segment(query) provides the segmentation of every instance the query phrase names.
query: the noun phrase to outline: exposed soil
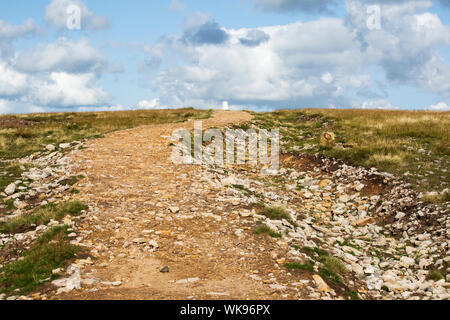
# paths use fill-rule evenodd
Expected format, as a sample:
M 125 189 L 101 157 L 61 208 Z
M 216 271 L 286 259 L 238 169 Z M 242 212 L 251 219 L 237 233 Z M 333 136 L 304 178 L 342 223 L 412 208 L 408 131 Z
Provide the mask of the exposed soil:
M 246 222 L 229 213 L 238 209 L 228 204 L 219 206 L 215 198 L 220 189 L 209 189 L 201 181 L 203 167 L 198 166 L 173 164 L 171 160 L 171 149 L 168 137 L 178 128 L 193 129 L 193 120 L 185 124 L 169 124 L 148 126 L 108 134 L 105 138 L 92 141 L 73 160 L 81 165 L 77 173 L 88 177 L 76 187 L 82 192 L 76 197 L 96 208 L 90 223 L 85 221 L 78 233 L 91 233 L 86 239 L 93 247 L 98 248 L 95 264 L 84 271 L 104 281 L 122 281 L 118 288 L 107 288 L 92 292 L 74 292 L 57 297 L 62 299 L 299 299 L 302 290 L 284 290 L 282 295 L 273 285 L 276 277 L 276 284 L 289 286 L 296 279 L 310 279 L 309 273 L 299 273 L 288 277 L 284 268 L 275 262 L 274 256 L 284 256 L 288 246 L 275 245 L 277 240 L 266 235 L 257 236 L 251 233 L 255 226 L 253 221 Z M 203 128 L 217 127 L 249 121 L 251 117 L 248 113 L 217 111 L 213 118 L 203 121 Z M 143 246 L 132 241 L 137 238 L 156 239 L 159 247 L 151 254 Z M 221 217 L 220 221 L 207 217 L 191 219 L 189 215 L 196 212 L 211 213 Z M 171 213 L 168 209 L 175 206 L 179 208 L 179 213 Z M 175 281 L 197 277 L 196 282 Z M 166 265 L 171 272 L 165 273 L 159 271 Z M 240 236 L 235 233 L 237 229 L 244 230 Z M 249 279 L 249 275 L 255 276 L 257 280 Z

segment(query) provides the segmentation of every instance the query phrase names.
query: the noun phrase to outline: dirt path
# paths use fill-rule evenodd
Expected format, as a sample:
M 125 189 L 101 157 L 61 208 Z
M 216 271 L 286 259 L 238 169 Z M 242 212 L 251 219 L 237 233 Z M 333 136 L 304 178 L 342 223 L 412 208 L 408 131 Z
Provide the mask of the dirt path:
M 74 162 L 79 164 L 78 173 L 87 177 L 76 187 L 82 192 L 75 197 L 90 205 L 91 209 L 77 231 L 83 238 L 82 243 L 88 247 L 95 259 L 92 265 L 88 261 L 83 270 L 83 291 L 76 291 L 57 297 L 64 299 L 275 299 L 279 298 L 292 299 L 302 297 L 301 289 L 295 286 L 288 290 L 278 290 L 294 281 L 276 262 L 276 258 L 283 255 L 283 246 L 277 245 L 275 239 L 267 236 L 257 237 L 251 233 L 254 223 L 242 219 L 231 211 L 237 209 L 230 203 L 217 201 L 217 194 L 226 188 L 222 187 L 212 188 L 204 179 L 206 169 L 199 166 L 183 165 L 174 165 L 170 159 L 171 151 L 169 137 L 176 128 L 193 128 L 193 120 L 183 124 L 152 125 L 113 133 L 104 138 L 88 142 L 85 150 L 72 156 Z M 217 127 L 249 121 L 252 117 L 246 112 L 216 111 L 211 119 L 203 120 L 203 128 Z M 162 273 L 161 269 L 167 265 L 169 273 Z

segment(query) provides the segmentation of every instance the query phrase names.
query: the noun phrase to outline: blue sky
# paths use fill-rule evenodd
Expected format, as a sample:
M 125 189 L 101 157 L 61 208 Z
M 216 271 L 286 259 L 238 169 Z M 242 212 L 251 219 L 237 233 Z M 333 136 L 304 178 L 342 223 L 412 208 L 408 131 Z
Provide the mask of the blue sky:
M 199 108 L 220 108 L 224 100 L 234 109 L 272 110 L 280 108 L 334 107 L 449 110 L 450 101 L 450 0 L 229 0 L 225 1 L 175 0 L 132 0 L 128 1 L 80 0 L 32 0 L 0 3 L 0 113 L 137 109 L 172 108 L 193 106 Z M 69 29 L 66 21 L 72 17 L 66 9 L 73 4 L 80 10 L 80 29 Z M 379 18 L 366 10 L 375 6 L 379 11 Z M 379 27 L 370 27 L 370 21 L 380 22 Z

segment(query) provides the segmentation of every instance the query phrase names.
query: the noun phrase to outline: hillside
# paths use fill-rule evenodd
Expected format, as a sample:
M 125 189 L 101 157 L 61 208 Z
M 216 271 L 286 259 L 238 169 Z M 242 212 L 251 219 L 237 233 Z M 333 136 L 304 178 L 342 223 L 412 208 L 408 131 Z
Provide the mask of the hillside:
M 0 298 L 21 299 L 446 299 L 450 297 L 449 253 L 450 246 L 449 189 L 450 113 L 393 111 L 312 109 L 280 111 L 269 113 L 181 110 L 16 115 L 0 117 L 0 207 Z M 231 128 L 245 130 L 280 129 L 280 170 L 274 175 L 263 175 L 262 166 L 240 165 L 197 165 L 175 164 L 170 160 L 174 142 L 169 138 L 177 128 L 193 129 L 195 120 L 202 120 L 203 130 Z

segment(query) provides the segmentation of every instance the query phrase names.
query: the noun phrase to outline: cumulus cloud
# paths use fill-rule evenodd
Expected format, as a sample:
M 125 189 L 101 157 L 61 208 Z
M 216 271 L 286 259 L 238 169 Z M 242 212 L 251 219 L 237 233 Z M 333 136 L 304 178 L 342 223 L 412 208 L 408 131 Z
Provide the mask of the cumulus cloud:
M 63 72 L 52 72 L 48 78 L 42 80 L 36 79 L 32 85 L 30 96 L 32 100 L 38 102 L 38 104 L 53 107 L 63 107 L 88 106 L 97 105 L 108 102 L 109 96 L 100 88 L 95 85 L 95 74 L 91 73 L 83 74 L 71 74 Z
M 450 44 L 450 29 L 436 15 L 427 11 L 431 4 L 428 0 L 405 1 L 399 0 L 381 1 L 383 25 L 382 30 L 368 30 L 366 6 L 373 1 L 346 0 L 347 16 L 343 18 L 323 18 L 304 23 L 298 22 L 285 25 L 247 29 L 232 29 L 221 27 L 216 23 L 207 29 L 219 30 L 227 36 L 225 41 L 186 41 L 186 30 L 200 30 L 203 25 L 214 20 L 207 16 L 201 16 L 188 23 L 182 36 L 167 36 L 168 41 L 158 43 L 158 66 L 164 65 L 161 61 L 173 51 L 179 56 L 186 56 L 175 64 L 171 64 L 160 72 L 153 82 L 154 90 L 160 93 L 161 105 L 200 106 L 220 105 L 221 101 L 228 101 L 233 105 L 263 109 L 286 107 L 335 107 L 396 108 L 389 103 L 386 88 L 393 84 L 419 87 L 446 98 L 450 95 L 450 72 L 448 66 L 440 56 L 438 48 Z M 373 80 L 368 70 L 372 67 L 383 71 L 384 80 Z
M 375 64 L 380 66 L 384 69 L 387 80 L 393 83 L 415 85 L 445 97 L 450 96 L 450 70 L 439 55 L 438 46 L 450 44 L 450 27 L 443 24 L 437 15 L 424 11 L 433 4 L 427 0 L 405 1 L 400 0 L 391 2 L 383 1 L 389 4 L 382 4 L 381 8 L 383 24 L 381 30 L 368 30 L 366 23 L 367 18 L 364 1 L 354 0 L 346 0 L 347 8 L 347 25 L 361 45 L 361 50 L 368 64 Z
M 2 101 L 3 111 L 8 110 L 11 112 L 27 112 L 39 108 L 47 110 L 55 110 L 60 108 L 64 108 L 68 109 L 83 106 L 97 106 L 109 103 L 110 98 L 106 92 L 97 84 L 95 73 L 74 74 L 63 72 L 55 72 L 39 74 L 25 74 L 17 71 L 0 63 L 0 69 L 6 76 L 0 77 L 0 100 Z
M 0 48 L 9 45 L 10 54 L 0 54 L 0 113 L 12 113 L 48 111 L 62 109 L 72 109 L 84 106 L 97 106 L 109 103 L 110 97 L 99 85 L 97 81 L 102 71 L 109 72 L 108 63 L 96 49 L 92 47 L 86 37 L 76 41 L 60 38 L 52 43 L 38 45 L 21 53 L 16 53 L 11 42 L 14 37 L 25 36 L 33 33 L 38 29 L 33 28 L 31 23 L 26 23 L 21 28 L 3 23 L 2 34 L 0 41 Z M 116 66 L 114 71 L 119 71 Z
M 248 31 L 246 36 L 242 38 L 239 39 L 240 43 L 247 46 L 253 47 L 258 46 L 263 43 L 268 41 L 271 37 L 263 31 L 258 29 L 254 29 Z
M 159 99 L 157 98 L 149 101 L 147 100 L 141 100 L 137 105 L 138 108 L 141 109 L 154 109 L 158 107 L 159 107 Z
M 67 22 L 70 15 L 67 11 L 70 6 L 76 6 L 80 9 L 81 17 L 81 29 L 97 30 L 107 28 L 110 26 L 109 21 L 107 17 L 98 16 L 88 9 L 86 5 L 80 0 L 51 0 L 50 4 L 46 6 L 44 19 L 48 23 L 54 26 L 59 29 L 63 29 L 67 28 Z
M 361 106 L 362 109 L 384 109 L 388 110 L 399 109 L 398 107 L 394 107 L 390 102 L 384 99 L 380 99 L 382 100 L 377 100 L 367 101 L 363 102 Z
M 430 105 L 427 109 L 435 111 L 448 111 L 450 110 L 450 106 L 445 103 L 446 102 L 440 102 L 435 105 Z
M 15 38 L 20 37 L 31 35 L 35 35 L 39 34 L 43 31 L 38 27 L 36 25 L 32 19 L 28 19 L 21 25 L 13 25 L 0 19 L 0 41 L 11 40 Z
M 226 31 L 222 28 L 221 28 L 219 24 L 214 21 L 207 21 L 199 25 L 188 27 L 184 32 L 184 34 L 181 39 L 184 43 L 198 45 L 211 44 L 215 45 L 225 43 L 228 39 L 228 35 Z
M 44 32 L 37 26 L 32 19 L 28 19 L 21 25 L 14 25 L 4 21 L 0 19 L 0 57 L 5 57 L 13 55 L 14 51 L 12 44 L 14 40 L 21 37 L 34 36 L 42 34 Z
M 24 74 L 21 73 L 14 70 L 4 62 L 0 61 L 0 97 L 12 97 L 17 96 L 21 94 L 26 90 L 28 83 L 28 77 Z
M 227 100 L 234 105 L 254 105 L 270 107 L 283 105 L 292 106 L 309 105 L 319 106 L 328 105 L 332 102 L 346 104 L 350 101 L 345 97 L 346 89 L 366 85 L 362 82 L 350 81 L 343 70 L 354 70 L 359 50 L 358 44 L 353 42 L 352 36 L 345 27 L 343 21 L 338 19 L 323 19 L 305 24 L 299 22 L 288 25 L 254 29 L 225 30 L 229 36 L 229 41 L 219 46 L 194 46 L 189 53 L 194 63 L 180 65 L 163 71 L 154 82 L 155 87 L 161 94 L 161 102 L 166 105 L 217 105 L 217 101 Z M 242 45 L 241 40 L 249 35 L 267 35 L 264 46 L 254 46 Z M 328 72 L 335 75 L 336 81 L 323 81 L 322 76 Z M 320 39 L 328 39 L 327 43 Z
M 16 67 L 23 72 L 47 72 L 51 71 L 56 72 L 83 73 L 95 71 L 105 67 L 106 61 L 97 49 L 91 46 L 88 38 L 83 38 L 76 42 L 72 40 L 62 37 L 52 43 L 46 44 L 39 44 L 35 47 L 19 55 L 17 59 Z

